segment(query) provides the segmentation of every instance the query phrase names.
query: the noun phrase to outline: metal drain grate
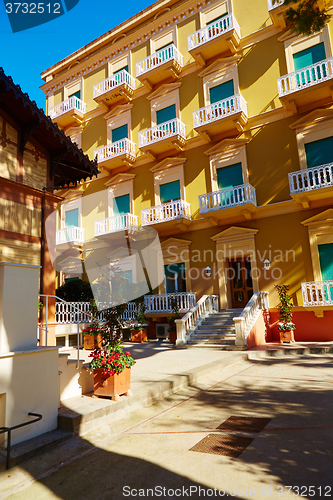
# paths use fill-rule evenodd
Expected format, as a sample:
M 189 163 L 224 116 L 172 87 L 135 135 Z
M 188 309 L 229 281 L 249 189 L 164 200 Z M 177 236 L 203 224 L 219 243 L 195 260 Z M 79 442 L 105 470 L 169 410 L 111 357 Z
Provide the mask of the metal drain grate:
M 190 451 L 193 451 L 218 455 L 222 455 L 230 457 L 237 458 L 244 450 L 253 440 L 253 438 L 249 438 L 236 436 L 216 434 L 210 434 L 204 438 L 190 449 Z
M 217 427 L 217 429 L 234 432 L 245 432 L 254 433 L 254 432 L 258 433 L 270 422 L 271 418 L 246 417 L 235 416 L 231 416 L 224 422 Z

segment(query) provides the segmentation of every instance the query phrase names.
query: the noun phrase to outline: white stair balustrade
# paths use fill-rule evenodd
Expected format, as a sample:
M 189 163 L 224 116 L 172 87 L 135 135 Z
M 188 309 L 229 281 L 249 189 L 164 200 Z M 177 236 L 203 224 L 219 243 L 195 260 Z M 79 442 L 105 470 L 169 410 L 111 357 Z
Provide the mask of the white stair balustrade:
M 126 214 L 121 214 L 111 217 L 96 221 L 95 222 L 95 237 L 124 230 L 134 230 L 138 228 L 138 216 L 130 213 L 124 213 Z
M 332 57 L 288 74 L 277 79 L 279 96 L 281 97 L 303 89 L 311 87 L 319 83 L 329 80 L 333 78 L 333 59 Z
M 236 336 L 235 345 L 242 346 L 247 346 L 247 337 L 260 315 L 262 310 L 269 310 L 268 292 L 259 291 L 254 293 L 244 309 L 240 315 L 234 318 Z
M 199 300 L 183 317 L 183 318 L 175 320 L 177 331 L 177 335 L 176 346 L 180 346 L 184 345 L 189 336 L 205 317 L 214 312 L 218 312 L 219 310 L 218 295 L 203 295 Z
M 201 214 L 219 210 L 251 203 L 255 206 L 257 206 L 256 199 L 256 192 L 254 187 L 249 184 L 242 185 L 224 189 L 203 195 L 199 195 L 199 210 Z
M 178 135 L 186 140 L 186 125 L 177 118 L 172 119 L 172 120 L 162 123 L 151 128 L 143 131 L 139 133 L 139 148 L 153 144 L 165 139 Z
M 193 307 L 196 302 L 196 294 L 189 292 L 176 292 L 174 293 L 165 294 L 147 295 L 144 297 L 145 311 L 147 314 L 152 313 L 172 313 L 172 304 L 173 300 L 176 300 L 180 312 L 186 312 Z
M 84 102 L 80 99 L 74 96 L 72 96 L 59 104 L 52 107 L 49 111 L 49 115 L 51 119 L 53 119 L 67 112 L 67 111 L 74 110 L 80 111 L 82 114 L 86 113 L 87 106 L 85 102 Z
M 135 90 L 135 78 L 130 75 L 126 70 L 123 70 L 117 73 L 94 85 L 93 90 L 93 97 L 95 98 L 100 96 L 118 87 L 123 84 L 127 84 L 132 90 Z
M 318 189 L 333 186 L 333 163 L 320 166 L 301 170 L 294 172 L 288 174 L 289 178 L 290 191 L 291 195 L 296 193 L 307 192 Z
M 190 220 L 191 218 L 191 207 L 189 203 L 182 200 L 176 200 L 174 201 L 168 202 L 160 205 L 141 210 L 141 222 L 142 226 L 159 223 L 182 218 Z
M 237 113 L 242 112 L 247 116 L 247 104 L 245 100 L 241 94 L 230 96 L 230 97 L 206 106 L 197 110 L 193 112 L 193 118 L 194 128 L 196 128 L 206 124 L 214 122 L 233 115 Z
M 268 9 L 269 11 L 282 5 L 283 5 L 284 1 L 285 0 L 268 0 Z
M 97 162 L 100 163 L 124 154 L 127 154 L 133 158 L 133 161 L 136 157 L 135 150 L 135 143 L 127 138 L 125 138 L 118 141 L 99 148 L 94 151 L 94 157 L 97 157 Z
M 63 228 L 56 231 L 56 244 L 60 244 L 73 242 L 80 243 L 84 243 L 84 236 L 85 230 L 86 229 L 75 226 L 70 226 L 72 227 Z
M 306 282 L 301 284 L 303 301 L 303 306 L 333 306 L 333 281 L 315 281 L 313 282 Z
M 183 56 L 179 51 L 174 44 L 172 44 L 162 49 L 157 52 L 150 55 L 144 59 L 136 63 L 136 76 L 138 77 L 143 74 L 149 71 L 162 65 L 168 61 L 175 60 L 182 68 L 183 64 Z
M 188 50 L 190 51 L 195 48 L 228 32 L 234 29 L 237 33 L 239 38 L 241 37 L 240 32 L 240 28 L 233 14 L 230 14 L 208 25 L 193 33 L 188 36 Z
M 90 302 L 55 302 L 55 319 L 56 323 L 61 324 L 87 323 L 91 322 L 90 310 L 91 306 Z

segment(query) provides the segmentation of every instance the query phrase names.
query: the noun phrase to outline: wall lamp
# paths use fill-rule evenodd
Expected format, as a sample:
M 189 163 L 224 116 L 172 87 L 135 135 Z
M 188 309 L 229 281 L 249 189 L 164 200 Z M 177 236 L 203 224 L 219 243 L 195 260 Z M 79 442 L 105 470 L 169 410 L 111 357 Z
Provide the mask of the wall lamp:
M 212 273 L 210 266 L 207 266 L 205 269 L 205 275 L 208 277 L 210 277 Z
M 267 259 L 266 258 L 263 262 L 263 265 L 265 270 L 269 270 L 271 266 L 271 264 L 269 260 Z

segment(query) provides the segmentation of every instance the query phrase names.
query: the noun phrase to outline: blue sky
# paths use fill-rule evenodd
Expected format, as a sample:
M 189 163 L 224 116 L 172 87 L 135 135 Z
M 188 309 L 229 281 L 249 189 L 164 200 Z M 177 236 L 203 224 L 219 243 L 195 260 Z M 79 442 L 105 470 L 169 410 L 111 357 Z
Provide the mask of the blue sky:
M 45 96 L 39 88 L 43 82 L 40 77 L 41 72 L 73 52 L 87 44 L 154 2 L 150 0 L 141 0 L 137 1 L 131 0 L 115 3 L 108 0 L 80 0 L 77 6 L 63 16 L 38 27 L 16 33 L 12 33 L 10 25 L 3 2 L 0 1 L 0 64 L 4 69 L 5 73 L 13 78 L 14 82 L 20 85 L 23 91 L 28 93 L 31 99 L 36 101 L 39 107 L 45 109 Z

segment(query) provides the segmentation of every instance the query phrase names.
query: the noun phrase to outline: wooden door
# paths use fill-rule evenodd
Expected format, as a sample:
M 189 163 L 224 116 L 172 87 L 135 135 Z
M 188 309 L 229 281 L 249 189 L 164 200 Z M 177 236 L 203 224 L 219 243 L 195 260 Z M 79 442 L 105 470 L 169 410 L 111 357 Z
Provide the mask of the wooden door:
M 253 294 L 253 286 L 251 270 L 251 263 L 249 258 L 240 258 L 238 259 L 233 259 L 229 260 L 229 264 L 228 277 L 230 281 L 231 285 L 232 308 L 244 308 L 249 300 Z

